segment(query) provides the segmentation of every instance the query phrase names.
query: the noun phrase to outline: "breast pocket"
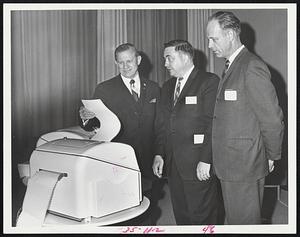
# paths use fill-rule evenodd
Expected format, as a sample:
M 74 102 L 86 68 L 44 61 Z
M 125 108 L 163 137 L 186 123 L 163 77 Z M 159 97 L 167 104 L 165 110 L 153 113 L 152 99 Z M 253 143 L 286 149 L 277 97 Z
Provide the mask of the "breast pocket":
M 221 92 L 219 98 L 221 101 L 229 103 L 234 103 L 239 101 L 240 99 L 240 91 L 238 89 L 234 88 L 224 88 Z
M 200 103 L 199 99 L 197 97 L 194 98 L 196 98 L 198 99 L 193 99 L 193 101 L 188 101 L 188 103 L 187 104 L 185 100 L 182 101 L 182 103 L 181 108 L 183 113 L 188 117 L 189 116 L 199 116 L 201 111 L 200 106 L 201 106 Z M 189 102 L 193 102 L 194 103 L 189 103 Z

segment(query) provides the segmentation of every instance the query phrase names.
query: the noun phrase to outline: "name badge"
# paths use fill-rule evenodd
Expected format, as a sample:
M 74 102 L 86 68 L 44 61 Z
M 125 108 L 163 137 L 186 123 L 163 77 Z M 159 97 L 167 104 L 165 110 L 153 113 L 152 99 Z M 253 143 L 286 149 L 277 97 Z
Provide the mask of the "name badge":
M 204 140 L 204 134 L 194 134 L 194 144 L 202 144 Z
M 225 100 L 228 101 L 236 101 L 237 99 L 237 91 L 235 90 L 227 89 L 226 91 L 225 89 L 224 96 Z
M 186 96 L 185 99 L 185 104 L 197 104 L 197 96 Z

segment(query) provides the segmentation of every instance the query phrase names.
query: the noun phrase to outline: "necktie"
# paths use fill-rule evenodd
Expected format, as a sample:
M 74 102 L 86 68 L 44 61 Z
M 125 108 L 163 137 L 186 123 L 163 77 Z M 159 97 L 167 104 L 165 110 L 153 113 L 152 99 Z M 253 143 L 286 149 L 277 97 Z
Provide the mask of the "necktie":
M 135 82 L 132 78 L 130 81 L 130 86 L 132 95 L 135 101 L 137 102 L 139 98 L 138 99 L 138 94 L 135 90 L 135 86 L 134 85 Z
M 180 94 L 180 92 L 181 82 L 183 78 L 181 76 L 179 79 L 178 77 L 178 82 L 175 90 L 174 97 L 174 105 L 175 105 L 177 101 Z
M 231 61 L 227 60 L 225 62 L 225 66 L 223 71 L 222 74 L 222 79 L 223 79 L 229 66 L 230 62 Z

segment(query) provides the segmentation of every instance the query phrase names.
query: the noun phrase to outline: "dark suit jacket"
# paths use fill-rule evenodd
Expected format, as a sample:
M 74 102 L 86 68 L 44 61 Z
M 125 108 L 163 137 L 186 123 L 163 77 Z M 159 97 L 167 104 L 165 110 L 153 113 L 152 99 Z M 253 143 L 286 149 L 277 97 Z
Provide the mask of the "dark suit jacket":
M 117 115 L 121 123 L 121 128 L 119 134 L 111 141 L 123 143 L 130 145 L 134 148 L 140 169 L 143 176 L 153 178 L 152 166 L 154 154 L 153 145 L 154 147 L 154 124 L 156 113 L 156 101 L 159 100 L 160 94 L 160 87 L 154 82 L 140 77 L 141 82 L 140 97 L 139 101 L 135 102 L 131 94 L 124 83 L 120 75 L 117 76 L 98 85 L 95 90 L 93 98 L 96 99 L 101 99 L 106 106 L 114 113 Z M 97 119 L 96 118 L 90 120 L 84 129 L 90 128 Z
M 157 133 L 156 146 L 156 154 L 162 155 L 165 161 L 166 171 L 168 174 L 171 158 L 175 161 L 179 172 L 183 179 L 188 180 L 197 180 L 196 171 L 197 164 L 201 161 L 211 164 L 212 158 L 211 133 L 213 112 L 219 79 L 215 74 L 204 72 L 194 68 L 181 92 L 177 102 L 173 107 L 173 98 L 176 81 L 176 78 L 172 78 L 165 83 L 161 91 L 161 99 L 159 105 L 159 115 L 156 122 L 160 128 Z M 194 135 L 199 135 L 204 138 L 203 143 L 194 141 Z
M 221 179 L 229 181 L 253 181 L 266 176 L 268 173 L 268 159 L 277 160 L 281 158 L 281 149 L 283 134 L 283 116 L 282 111 L 278 104 L 276 93 L 270 79 L 270 73 L 264 62 L 244 48 L 235 59 L 225 75 L 224 79 L 220 81 L 215 108 L 212 134 L 213 154 L 213 161 L 216 174 Z

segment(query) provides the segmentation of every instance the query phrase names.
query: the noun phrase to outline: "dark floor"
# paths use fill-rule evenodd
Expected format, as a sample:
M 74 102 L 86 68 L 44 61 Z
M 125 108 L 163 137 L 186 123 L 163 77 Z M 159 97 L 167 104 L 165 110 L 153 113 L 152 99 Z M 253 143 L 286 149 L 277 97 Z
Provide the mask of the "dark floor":
M 288 194 L 287 190 L 283 189 L 280 190 L 280 201 L 278 198 L 277 187 L 273 186 L 270 187 L 266 186 L 265 188 L 265 192 L 263 206 L 263 224 L 288 224 L 288 208 L 287 204 L 288 198 Z M 166 182 L 163 188 L 163 194 L 161 199 L 158 204 L 161 210 L 161 214 L 157 221 L 157 225 L 176 225 L 173 213 L 168 185 Z

